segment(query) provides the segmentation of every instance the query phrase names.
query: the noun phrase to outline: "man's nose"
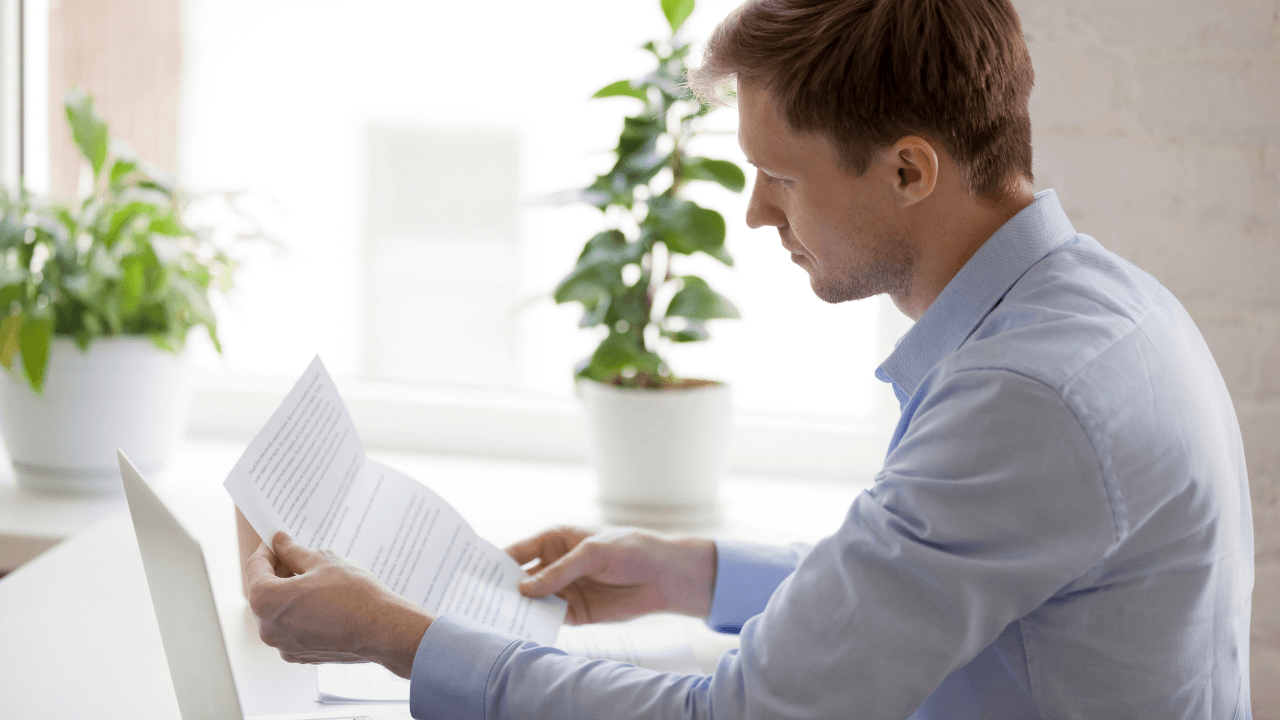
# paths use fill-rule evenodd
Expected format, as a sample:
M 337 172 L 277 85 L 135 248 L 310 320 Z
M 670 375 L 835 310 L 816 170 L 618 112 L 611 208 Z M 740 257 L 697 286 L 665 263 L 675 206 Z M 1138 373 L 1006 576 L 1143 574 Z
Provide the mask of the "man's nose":
M 755 229 L 765 226 L 782 227 L 786 225 L 785 215 L 772 199 L 768 184 L 762 176 L 761 171 L 757 170 L 753 185 L 749 202 L 746 213 L 746 223 L 750 228 Z

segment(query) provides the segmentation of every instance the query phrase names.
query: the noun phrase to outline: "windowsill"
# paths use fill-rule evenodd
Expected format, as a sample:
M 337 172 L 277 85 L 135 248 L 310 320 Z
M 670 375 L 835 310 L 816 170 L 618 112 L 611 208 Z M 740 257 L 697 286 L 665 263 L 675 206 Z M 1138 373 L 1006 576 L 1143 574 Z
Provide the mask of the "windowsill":
M 338 381 L 339 389 L 366 446 L 450 454 L 581 463 L 587 462 L 587 427 L 580 405 L 575 399 L 459 388 L 434 388 L 363 381 Z M 868 484 L 881 466 L 891 427 L 888 422 L 814 418 L 739 412 L 732 416 L 726 468 L 729 473 L 848 481 Z M 190 434 L 201 436 L 248 439 L 257 433 L 283 399 L 289 387 L 283 383 L 227 377 L 202 378 L 195 386 Z
M 368 454 L 402 471 L 445 496 L 483 536 L 501 545 L 558 522 L 598 526 L 602 521 L 595 499 L 596 485 L 583 462 L 556 462 L 402 449 L 370 448 Z M 716 526 L 692 530 L 703 534 L 777 544 L 816 540 L 834 530 L 853 498 L 871 482 L 824 481 L 782 477 L 757 471 L 729 473 L 722 487 L 723 516 Z M 123 495 L 108 497 L 61 497 L 34 494 L 19 488 L 5 455 L 0 450 L 0 571 L 13 570 L 60 542 L 107 517 L 128 512 Z M 153 477 L 158 491 L 189 507 L 192 523 L 232 523 L 231 500 L 219 486 L 246 447 L 246 439 L 190 437 L 182 441 L 165 467 Z M 494 494 L 519 498 L 520 515 L 493 513 Z

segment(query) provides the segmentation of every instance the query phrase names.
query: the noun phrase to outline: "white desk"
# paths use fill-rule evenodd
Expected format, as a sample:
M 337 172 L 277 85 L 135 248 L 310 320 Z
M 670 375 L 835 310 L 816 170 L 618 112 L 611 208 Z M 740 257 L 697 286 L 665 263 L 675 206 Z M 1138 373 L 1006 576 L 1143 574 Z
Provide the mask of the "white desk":
M 104 510 L 107 518 L 60 544 L 0 580 L 0 718 L 178 718 L 178 712 L 131 525 L 123 505 Z M 243 449 L 243 442 L 189 441 L 157 483 L 157 490 L 204 547 L 244 709 L 247 714 L 306 713 L 310 716 L 366 714 L 376 717 L 407 717 L 406 706 L 328 706 L 316 704 L 313 669 L 284 662 L 257 638 L 257 627 L 241 594 L 232 505 L 220 483 Z M 369 454 L 426 483 L 455 505 L 482 535 L 501 546 L 553 524 L 599 525 L 600 519 L 589 474 L 582 466 L 442 456 L 372 450 Z M 707 534 L 779 543 L 816 540 L 837 527 L 859 487 L 843 484 L 731 477 L 726 486 L 725 520 Z M 691 628 L 701 664 L 709 665 L 727 641 L 695 623 Z

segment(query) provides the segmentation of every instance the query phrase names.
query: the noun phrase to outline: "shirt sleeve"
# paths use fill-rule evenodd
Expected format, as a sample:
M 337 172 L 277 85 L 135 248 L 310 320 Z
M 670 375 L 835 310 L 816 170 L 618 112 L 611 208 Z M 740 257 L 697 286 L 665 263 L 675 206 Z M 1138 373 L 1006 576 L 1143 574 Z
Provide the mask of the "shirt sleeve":
M 413 672 L 414 717 L 495 719 L 512 717 L 599 718 L 739 718 L 803 720 L 847 716 L 854 710 L 868 720 L 909 717 L 949 673 L 970 661 L 1008 626 L 1084 575 L 1118 540 L 1116 520 L 1101 474 L 1098 457 L 1074 414 L 1055 391 L 1029 378 L 1002 370 L 973 370 L 954 374 L 929 391 L 871 490 L 859 495 L 836 533 L 818 543 L 777 586 L 761 613 L 742 624 L 741 650 L 724 653 L 711 677 L 661 674 L 618 663 L 585 660 L 509 638 L 446 614 L 425 634 Z M 735 550 L 730 549 L 728 582 L 716 594 L 736 586 Z M 735 610 L 737 618 L 753 608 Z
M 798 543 L 785 548 L 780 548 L 737 541 L 717 540 L 717 571 L 712 604 L 706 623 L 715 631 L 729 633 L 739 633 L 746 621 L 762 612 L 776 588 L 792 573 L 799 562 L 809 550 L 808 546 Z

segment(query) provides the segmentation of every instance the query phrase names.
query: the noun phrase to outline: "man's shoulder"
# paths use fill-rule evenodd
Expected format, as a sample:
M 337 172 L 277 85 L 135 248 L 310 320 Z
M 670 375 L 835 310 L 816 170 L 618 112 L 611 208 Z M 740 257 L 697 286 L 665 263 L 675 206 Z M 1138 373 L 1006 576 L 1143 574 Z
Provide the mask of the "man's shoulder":
M 1033 265 L 1006 293 L 965 342 L 938 369 L 944 373 L 976 369 L 1001 369 L 1029 377 L 1060 392 L 1081 374 L 1093 370 L 1106 355 L 1127 341 L 1147 323 L 1153 314 L 1181 313 L 1181 306 L 1153 277 L 1106 249 L 1087 235 L 1078 235 Z M 1122 373 L 1125 368 L 1109 368 Z

